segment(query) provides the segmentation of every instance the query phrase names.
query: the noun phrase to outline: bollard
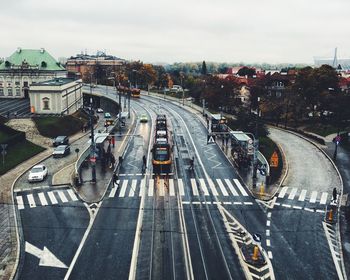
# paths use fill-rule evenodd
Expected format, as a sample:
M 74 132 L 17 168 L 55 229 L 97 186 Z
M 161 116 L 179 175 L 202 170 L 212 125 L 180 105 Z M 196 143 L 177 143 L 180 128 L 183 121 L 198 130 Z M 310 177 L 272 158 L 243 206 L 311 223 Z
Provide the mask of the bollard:
M 333 209 L 330 209 L 328 216 L 328 221 L 331 222 L 333 221 Z
M 258 257 L 259 249 L 257 245 L 255 245 L 253 251 L 252 259 L 253 261 L 257 261 L 258 259 Z

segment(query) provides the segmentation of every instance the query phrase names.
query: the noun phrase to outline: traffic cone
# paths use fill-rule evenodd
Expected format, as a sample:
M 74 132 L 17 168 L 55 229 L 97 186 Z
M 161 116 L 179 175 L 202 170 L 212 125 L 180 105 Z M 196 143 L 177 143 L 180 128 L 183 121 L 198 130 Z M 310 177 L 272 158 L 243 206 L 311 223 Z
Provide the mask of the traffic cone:
M 259 249 L 257 245 L 255 245 L 253 251 L 252 259 L 253 261 L 257 261 L 259 256 L 258 257 Z
M 328 216 L 328 221 L 331 222 L 333 221 L 333 209 L 330 209 Z

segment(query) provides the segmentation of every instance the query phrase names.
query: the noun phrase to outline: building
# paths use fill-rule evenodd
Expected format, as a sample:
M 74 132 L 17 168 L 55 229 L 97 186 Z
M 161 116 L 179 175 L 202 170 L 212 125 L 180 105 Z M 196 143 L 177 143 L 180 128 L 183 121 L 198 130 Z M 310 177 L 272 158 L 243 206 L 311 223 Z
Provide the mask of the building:
M 98 80 L 99 72 L 107 70 L 111 72 L 116 72 L 121 69 L 121 67 L 125 64 L 125 60 L 118 58 L 114 56 L 108 55 L 102 52 L 98 52 L 96 55 L 92 55 L 82 54 L 70 57 L 67 61 L 66 65 L 67 71 L 75 73 L 80 73 L 81 78 L 85 82 L 91 82 L 97 84 L 96 80 Z
M 38 50 L 18 48 L 12 55 L 4 60 L 0 65 L 0 98 L 27 98 L 29 95 L 29 88 L 31 84 L 66 76 L 67 72 L 63 66 L 59 63 L 43 48 Z
M 82 87 L 82 81 L 66 78 L 56 78 L 54 79 L 34 84 L 32 84 L 29 91 L 31 111 L 32 113 L 41 114 L 71 114 L 78 110 L 82 106 L 83 102 Z

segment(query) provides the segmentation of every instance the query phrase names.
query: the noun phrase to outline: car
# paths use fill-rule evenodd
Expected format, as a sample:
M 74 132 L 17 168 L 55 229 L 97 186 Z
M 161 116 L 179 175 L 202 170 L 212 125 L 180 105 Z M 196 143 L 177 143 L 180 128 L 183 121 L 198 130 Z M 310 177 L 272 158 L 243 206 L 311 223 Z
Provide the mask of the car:
M 102 108 L 97 108 L 97 113 L 103 113 L 104 112 Z
M 67 145 L 69 144 L 69 140 L 67 136 L 57 136 L 53 141 L 53 146 L 56 147 L 60 145 Z
M 109 119 L 111 118 L 111 114 L 107 112 L 105 113 L 104 114 L 104 118 Z
M 140 122 L 143 123 L 147 123 L 148 122 L 148 118 L 146 114 L 142 114 L 140 117 Z
M 57 146 L 54 150 L 52 154 L 54 158 L 61 157 L 63 157 L 69 154 L 70 154 L 70 147 L 67 145 L 60 145 L 58 146 Z
M 48 170 L 47 170 L 46 166 L 41 164 L 42 165 L 35 165 L 30 171 L 28 177 L 28 181 L 31 182 L 38 182 L 42 181 L 46 178 L 48 174 Z

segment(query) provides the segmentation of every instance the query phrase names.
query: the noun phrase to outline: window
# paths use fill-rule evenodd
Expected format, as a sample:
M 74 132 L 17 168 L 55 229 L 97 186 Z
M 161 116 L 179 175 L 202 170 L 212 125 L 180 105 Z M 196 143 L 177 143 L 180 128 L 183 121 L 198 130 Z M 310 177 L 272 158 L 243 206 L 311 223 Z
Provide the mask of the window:
M 20 82 L 18 81 L 16 81 L 15 84 L 16 86 L 20 86 Z
M 13 96 L 13 93 L 12 88 L 8 88 L 7 90 L 8 96 Z
M 43 103 L 43 110 L 50 110 L 49 102 L 49 98 L 46 97 L 42 99 Z
M 0 88 L 0 96 L 4 96 L 4 92 L 3 88 Z
M 20 96 L 21 94 L 20 88 L 16 88 L 16 96 Z

